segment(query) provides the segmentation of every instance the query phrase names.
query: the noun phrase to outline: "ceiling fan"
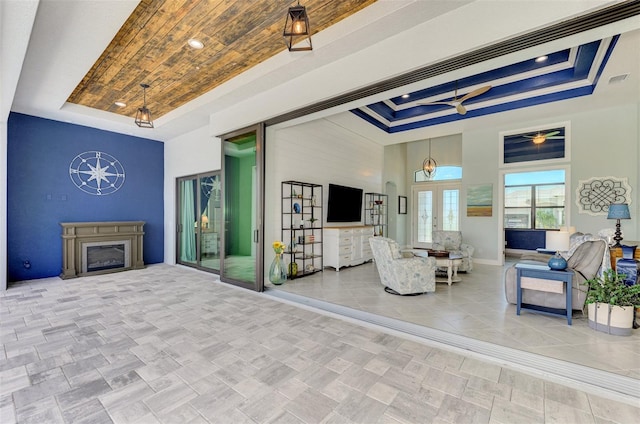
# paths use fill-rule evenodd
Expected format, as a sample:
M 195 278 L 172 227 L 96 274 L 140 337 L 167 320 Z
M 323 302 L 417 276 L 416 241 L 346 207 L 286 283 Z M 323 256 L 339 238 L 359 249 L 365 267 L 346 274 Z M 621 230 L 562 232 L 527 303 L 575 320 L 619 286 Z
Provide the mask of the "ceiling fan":
M 544 143 L 547 139 L 561 139 L 565 137 L 563 136 L 557 136 L 561 132 L 559 131 L 554 131 L 544 134 L 542 132 L 538 131 L 535 135 L 526 135 L 523 137 L 531 139 L 534 144 L 540 144 Z
M 451 106 L 455 107 L 457 113 L 464 116 L 467 112 L 466 108 L 464 107 L 462 103 L 467 100 L 480 95 L 486 92 L 493 87 L 491 85 L 487 85 L 474 90 L 468 93 L 460 98 L 457 97 L 458 92 L 457 85 L 456 87 L 454 97 L 451 101 L 442 101 L 423 103 L 418 103 L 418 105 L 435 105 L 442 104 Z

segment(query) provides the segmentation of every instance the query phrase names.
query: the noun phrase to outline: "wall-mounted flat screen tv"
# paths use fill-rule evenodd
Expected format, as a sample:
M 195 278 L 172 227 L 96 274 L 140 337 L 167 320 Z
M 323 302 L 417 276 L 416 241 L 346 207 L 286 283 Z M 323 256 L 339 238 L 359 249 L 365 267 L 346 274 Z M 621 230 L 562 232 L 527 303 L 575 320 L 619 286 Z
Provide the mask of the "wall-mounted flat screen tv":
M 333 184 L 329 184 L 328 197 L 327 218 L 327 222 L 356 222 L 361 221 L 363 194 L 362 189 L 338 185 Z

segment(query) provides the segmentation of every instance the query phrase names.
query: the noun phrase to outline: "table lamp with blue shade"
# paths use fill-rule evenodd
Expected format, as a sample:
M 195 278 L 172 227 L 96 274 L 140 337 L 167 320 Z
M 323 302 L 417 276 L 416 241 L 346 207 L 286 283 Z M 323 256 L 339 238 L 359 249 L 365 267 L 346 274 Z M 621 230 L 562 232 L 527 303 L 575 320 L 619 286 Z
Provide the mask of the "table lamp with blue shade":
M 620 224 L 620 219 L 630 219 L 630 212 L 627 204 L 610 204 L 609 206 L 607 219 L 617 219 L 616 228 L 614 239 L 616 242 L 613 247 L 621 247 L 620 241 L 623 239 L 621 235 Z
M 570 235 L 568 231 L 547 231 L 545 234 L 545 249 L 549 250 L 556 251 L 555 255 L 549 260 L 548 265 L 551 270 L 564 270 L 567 266 L 567 261 L 560 255 L 559 251 L 568 251 L 570 244 Z

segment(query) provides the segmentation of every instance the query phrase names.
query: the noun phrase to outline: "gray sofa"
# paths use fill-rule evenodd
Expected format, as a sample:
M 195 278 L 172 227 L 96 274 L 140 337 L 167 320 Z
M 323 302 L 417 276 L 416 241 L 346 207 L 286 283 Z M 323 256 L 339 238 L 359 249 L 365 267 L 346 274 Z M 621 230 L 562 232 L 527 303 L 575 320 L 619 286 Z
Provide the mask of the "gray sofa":
M 578 240 L 576 245 L 569 250 L 567 259 L 568 269 L 574 270 L 574 276 L 572 282 L 572 310 L 583 310 L 586 297 L 586 286 L 581 283 L 596 276 L 601 267 L 608 268 L 609 253 L 606 241 L 592 236 L 588 237 L 582 236 L 583 240 Z M 550 308 L 565 309 L 565 294 L 523 289 L 522 303 L 535 305 Z M 506 270 L 504 279 L 506 300 L 512 304 L 516 304 L 517 300 L 516 285 L 516 270 L 514 265 Z M 524 263 L 546 265 L 550 255 L 533 254 L 522 258 L 518 263 Z

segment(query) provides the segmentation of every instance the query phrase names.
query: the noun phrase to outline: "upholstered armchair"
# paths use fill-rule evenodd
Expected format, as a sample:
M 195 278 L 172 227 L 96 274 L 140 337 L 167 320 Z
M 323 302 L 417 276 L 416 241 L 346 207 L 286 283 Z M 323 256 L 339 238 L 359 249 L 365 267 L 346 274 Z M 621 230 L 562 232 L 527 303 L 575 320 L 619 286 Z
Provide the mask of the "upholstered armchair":
M 435 258 L 431 257 L 404 257 L 401 253 L 398 244 L 394 240 L 383 237 L 370 237 L 369 242 L 372 249 L 374 260 L 380 276 L 381 283 L 385 286 L 385 290 L 390 293 L 403 295 L 424 293 L 429 292 L 434 292 L 436 287 L 435 276 L 436 267 Z
M 472 257 L 475 249 L 471 246 L 462 242 L 462 235 L 460 231 L 433 231 L 432 236 L 432 249 L 437 250 L 445 250 L 462 255 L 462 264 L 459 266 L 458 271 L 463 272 L 468 272 L 472 270 L 473 266 Z

